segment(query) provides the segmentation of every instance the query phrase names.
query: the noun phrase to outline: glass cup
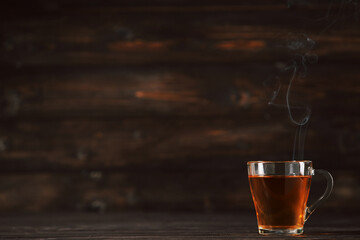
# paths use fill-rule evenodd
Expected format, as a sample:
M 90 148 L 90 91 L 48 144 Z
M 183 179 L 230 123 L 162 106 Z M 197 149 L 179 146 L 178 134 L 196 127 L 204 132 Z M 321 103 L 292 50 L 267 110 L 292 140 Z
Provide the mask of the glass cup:
M 323 201 L 329 197 L 333 187 L 333 179 L 330 173 L 324 170 L 317 170 L 313 169 L 311 161 L 252 161 L 247 163 L 249 182 L 258 222 L 258 229 L 260 234 L 298 235 L 303 233 L 303 226 L 305 222 L 313 212 Z M 306 206 L 310 189 L 311 181 L 311 177 L 316 174 L 321 174 L 327 181 L 327 187 L 324 194 L 314 203 L 309 207 Z

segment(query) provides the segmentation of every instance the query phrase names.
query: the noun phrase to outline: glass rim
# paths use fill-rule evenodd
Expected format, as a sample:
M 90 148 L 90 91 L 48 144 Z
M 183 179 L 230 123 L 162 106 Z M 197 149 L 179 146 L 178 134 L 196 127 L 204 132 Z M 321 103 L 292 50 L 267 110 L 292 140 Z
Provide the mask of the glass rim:
M 261 160 L 263 161 L 249 161 L 248 160 L 247 165 L 258 163 L 312 163 L 312 161 L 310 160 L 299 160 L 285 161 L 281 161 L 277 160 L 273 161 L 267 161 Z

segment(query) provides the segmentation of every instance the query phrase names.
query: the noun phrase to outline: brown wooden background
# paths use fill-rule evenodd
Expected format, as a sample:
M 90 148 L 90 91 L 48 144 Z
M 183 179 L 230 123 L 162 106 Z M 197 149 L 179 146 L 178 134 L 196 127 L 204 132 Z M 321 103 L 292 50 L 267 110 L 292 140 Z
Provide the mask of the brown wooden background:
M 359 210 L 360 192 L 359 159 L 360 147 L 359 88 L 360 38 L 357 1 L 214 1 L 163 0 L 83 1 L 38 1 L 2 3 L 0 13 L 0 212 L 23 211 L 105 211 L 128 210 L 191 211 L 229 211 L 253 209 L 247 180 L 246 165 L 247 160 L 292 160 L 292 145 L 296 129 L 283 109 L 268 106 L 270 88 L 266 83 L 280 74 L 286 64 L 306 53 L 317 54 L 319 61 L 308 66 L 307 77 L 295 79 L 291 96 L 294 101 L 311 105 L 312 113 L 305 146 L 305 158 L 314 161 L 315 168 L 329 169 L 334 175 L 336 183 L 333 195 L 322 209 L 328 210 L 351 211 Z M 289 42 L 304 44 L 305 35 L 317 42 L 314 48 L 302 47 L 292 51 Z M 314 179 L 314 184 L 321 191 L 321 179 Z

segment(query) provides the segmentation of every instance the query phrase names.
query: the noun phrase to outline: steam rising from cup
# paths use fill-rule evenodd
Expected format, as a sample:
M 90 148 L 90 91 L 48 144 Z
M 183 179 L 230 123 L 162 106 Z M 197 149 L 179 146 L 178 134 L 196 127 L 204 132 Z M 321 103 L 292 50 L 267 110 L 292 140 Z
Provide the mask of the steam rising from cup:
M 296 79 L 306 77 L 309 65 L 317 62 L 318 59 L 316 55 L 311 52 L 314 49 L 316 42 L 304 34 L 300 34 L 296 35 L 291 33 L 286 41 L 285 47 L 292 52 L 293 58 L 290 63 L 281 69 L 281 73 L 290 72 L 290 77 L 287 79 L 282 79 L 279 74 L 274 77 L 276 88 L 272 91 L 272 95 L 268 104 L 273 106 L 286 108 L 290 121 L 297 126 L 297 130 L 295 136 L 293 150 L 293 160 L 302 160 L 304 157 L 304 149 L 305 137 L 307 128 L 311 114 L 311 110 L 310 106 L 304 105 L 305 106 L 292 104 L 290 100 L 291 90 Z M 282 88 L 283 81 L 287 81 L 287 85 L 285 95 L 285 104 L 276 104 L 275 102 Z M 298 120 L 294 115 L 294 110 L 301 111 L 302 115 Z
M 293 148 L 293 160 L 304 160 L 304 149 L 305 137 L 311 114 L 311 110 L 310 106 L 304 105 L 297 106 L 290 101 L 291 91 L 294 83 L 299 78 L 305 78 L 310 64 L 318 63 L 318 56 L 312 52 L 316 45 L 316 41 L 304 34 L 299 34 L 289 33 L 285 43 L 282 47 L 284 47 L 291 52 L 292 60 L 287 65 L 282 67 L 279 73 L 271 80 L 273 83 L 269 105 L 279 107 L 286 108 L 290 121 L 297 126 Z M 326 31 L 338 24 L 342 25 L 350 23 L 358 23 L 360 14 L 360 0 L 329 0 L 328 3 L 325 15 L 317 19 L 307 19 L 315 23 L 320 23 L 322 29 L 316 37 L 317 39 Z M 295 5 L 304 6 L 310 6 L 314 4 L 312 1 L 302 0 L 287 0 L 288 9 Z M 275 102 L 282 88 L 282 84 L 287 81 L 287 85 L 284 103 L 276 104 Z M 294 110 L 303 112 L 300 118 L 294 116 Z M 290 73 L 289 77 L 282 78 L 280 77 L 285 73 Z M 269 81 L 264 81 L 265 86 L 269 85 Z

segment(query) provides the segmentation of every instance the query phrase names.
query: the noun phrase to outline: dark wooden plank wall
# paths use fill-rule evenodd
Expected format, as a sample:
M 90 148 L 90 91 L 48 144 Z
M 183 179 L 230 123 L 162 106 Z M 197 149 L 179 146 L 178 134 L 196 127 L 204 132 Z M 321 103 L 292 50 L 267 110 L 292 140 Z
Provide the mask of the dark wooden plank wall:
M 266 84 L 280 74 L 284 81 L 283 92 L 292 72 L 283 73 L 286 65 L 295 61 L 301 69 L 301 56 L 316 54 L 319 62 L 307 65 L 306 78 L 296 78 L 291 93 L 292 101 L 312 105 L 312 114 L 305 145 L 305 158 L 313 160 L 315 167 L 328 169 L 333 172 L 336 180 L 334 194 L 324 208 L 350 211 L 359 210 L 360 191 L 358 174 L 360 146 L 359 136 L 359 88 L 360 38 L 357 1 L 211 1 L 33 1 L 25 3 L 13 2 L 4 3 L 0 10 L 0 92 L 0 211 L 44 211 L 75 210 L 94 211 L 139 209 L 146 210 L 183 210 L 206 211 L 252 209 L 246 174 L 246 160 L 292 160 L 292 148 L 296 127 L 290 121 L 285 110 L 267 105 L 274 87 Z M 314 179 L 314 189 L 321 191 L 321 180 Z M 317 43 L 313 46 L 308 46 L 307 36 Z

